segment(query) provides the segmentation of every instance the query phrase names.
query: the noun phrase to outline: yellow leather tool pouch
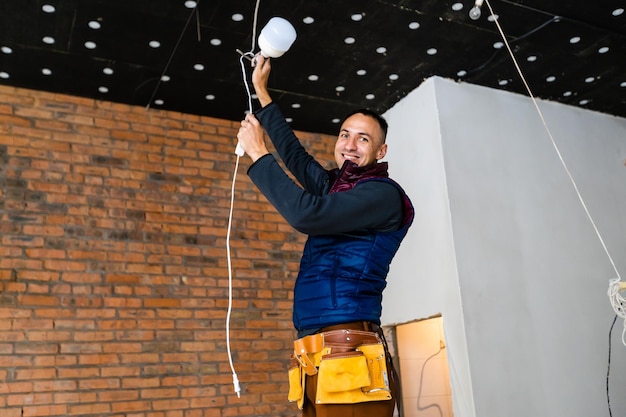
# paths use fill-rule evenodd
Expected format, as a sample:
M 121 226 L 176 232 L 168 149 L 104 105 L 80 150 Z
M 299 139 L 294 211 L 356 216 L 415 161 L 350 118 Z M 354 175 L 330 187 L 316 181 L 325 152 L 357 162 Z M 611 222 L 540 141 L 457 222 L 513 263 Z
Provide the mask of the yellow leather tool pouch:
M 297 402 L 298 408 L 301 409 L 303 408 L 304 396 L 304 390 L 306 378 L 306 374 L 301 366 L 299 361 L 294 358 L 291 362 L 288 371 L 289 388 L 288 397 L 288 401 L 293 402 Z
M 380 400 L 391 399 L 391 395 L 384 345 L 380 343 L 376 344 L 361 345 L 356 349 L 362 352 L 366 358 L 371 380 L 371 384 L 363 388 L 363 392 L 369 397 L 376 398 L 372 400 Z
M 384 400 L 392 399 L 388 382 L 383 343 L 370 345 L 361 345 L 353 351 L 329 354 L 322 356 L 319 365 L 316 402 L 320 404 L 342 404 Z

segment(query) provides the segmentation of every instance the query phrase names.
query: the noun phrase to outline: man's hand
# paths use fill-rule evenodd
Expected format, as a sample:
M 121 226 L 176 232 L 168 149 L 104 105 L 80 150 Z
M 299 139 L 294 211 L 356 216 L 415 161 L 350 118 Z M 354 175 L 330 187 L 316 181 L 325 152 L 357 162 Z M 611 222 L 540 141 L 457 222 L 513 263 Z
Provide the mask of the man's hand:
M 237 135 L 238 140 L 241 147 L 245 152 L 251 158 L 253 162 L 269 152 L 265 144 L 265 135 L 264 130 L 260 123 L 253 114 L 247 114 L 245 118 L 241 123 L 241 126 Z
M 266 106 L 272 102 L 267 86 L 271 68 L 270 59 L 265 57 L 259 53 L 253 58 L 252 63 L 254 70 L 252 74 L 252 80 L 257 97 L 262 107 Z

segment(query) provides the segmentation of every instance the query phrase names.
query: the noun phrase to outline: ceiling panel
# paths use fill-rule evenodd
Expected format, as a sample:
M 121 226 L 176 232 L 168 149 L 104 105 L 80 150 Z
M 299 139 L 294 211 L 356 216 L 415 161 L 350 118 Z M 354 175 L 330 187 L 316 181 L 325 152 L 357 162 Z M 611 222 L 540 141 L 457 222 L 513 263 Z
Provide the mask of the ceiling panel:
M 626 12 L 614 1 L 492 0 L 482 5 L 482 18 L 472 21 L 467 14 L 474 1 L 408 0 L 367 1 L 271 0 L 249 1 L 235 0 L 3 0 L 0 5 L 0 83 L 9 85 L 70 94 L 154 108 L 160 108 L 239 121 L 249 105 L 243 78 L 249 79 L 251 70 L 247 60 L 242 71 L 238 49 L 247 53 L 264 25 L 273 15 L 287 18 L 295 27 L 299 38 L 284 56 L 274 60 L 270 88 L 295 129 L 334 134 L 343 115 L 354 108 L 367 107 L 383 113 L 429 77 L 438 76 L 528 95 L 490 11 L 490 5 L 534 96 L 625 117 L 626 73 L 624 62 L 626 43 Z

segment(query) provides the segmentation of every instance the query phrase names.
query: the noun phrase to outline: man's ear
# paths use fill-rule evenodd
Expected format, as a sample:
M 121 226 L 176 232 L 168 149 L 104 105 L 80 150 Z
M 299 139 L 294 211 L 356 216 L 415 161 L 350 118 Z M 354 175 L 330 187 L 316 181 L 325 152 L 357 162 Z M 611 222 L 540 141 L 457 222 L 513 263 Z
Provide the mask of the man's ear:
M 387 149 L 387 145 L 386 143 L 381 146 L 376 155 L 376 159 L 378 160 L 382 159 L 386 155 Z

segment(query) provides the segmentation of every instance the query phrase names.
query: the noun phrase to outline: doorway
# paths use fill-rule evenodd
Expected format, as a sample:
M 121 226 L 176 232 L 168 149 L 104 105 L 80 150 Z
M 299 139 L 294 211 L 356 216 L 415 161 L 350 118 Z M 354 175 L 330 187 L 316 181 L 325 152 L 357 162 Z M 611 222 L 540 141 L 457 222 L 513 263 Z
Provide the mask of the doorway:
M 453 417 L 451 388 L 448 359 L 443 328 L 443 319 L 440 315 L 426 319 L 414 321 L 404 324 L 396 325 L 393 332 L 394 362 L 400 375 L 401 387 L 401 417 Z

